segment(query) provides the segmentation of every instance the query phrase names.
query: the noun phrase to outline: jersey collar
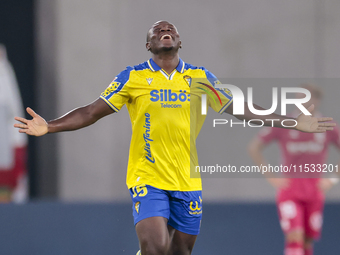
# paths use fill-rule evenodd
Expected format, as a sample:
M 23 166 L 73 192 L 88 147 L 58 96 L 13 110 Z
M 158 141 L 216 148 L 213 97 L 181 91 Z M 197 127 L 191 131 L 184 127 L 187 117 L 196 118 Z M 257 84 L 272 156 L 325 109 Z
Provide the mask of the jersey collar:
M 153 71 L 158 71 L 162 69 L 152 60 L 152 59 L 151 57 L 147 62 L 149 66 L 149 68 Z M 185 72 L 184 71 L 184 67 L 185 65 L 184 60 L 183 62 L 181 58 L 179 59 L 179 63 L 177 67 L 176 68 L 177 71 L 181 73 Z

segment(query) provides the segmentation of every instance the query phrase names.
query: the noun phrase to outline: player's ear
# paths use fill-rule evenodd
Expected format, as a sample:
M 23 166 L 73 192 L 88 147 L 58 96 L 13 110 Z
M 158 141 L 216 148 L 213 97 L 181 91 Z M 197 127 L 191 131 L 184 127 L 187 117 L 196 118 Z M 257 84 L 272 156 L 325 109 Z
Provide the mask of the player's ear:
M 179 41 L 179 48 L 182 48 L 182 43 L 183 42 Z
M 147 42 L 146 44 L 146 48 L 149 52 L 151 48 L 150 43 L 151 42 Z

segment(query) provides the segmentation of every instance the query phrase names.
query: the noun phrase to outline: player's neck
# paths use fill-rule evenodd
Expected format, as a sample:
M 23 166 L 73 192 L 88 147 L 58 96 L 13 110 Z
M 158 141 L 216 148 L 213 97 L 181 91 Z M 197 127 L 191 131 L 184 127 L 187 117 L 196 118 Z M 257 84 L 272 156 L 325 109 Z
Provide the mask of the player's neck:
M 152 56 L 153 61 L 168 74 L 171 74 L 176 67 L 178 66 L 179 62 L 179 55 L 177 54 L 173 55 L 167 54 L 158 54 Z

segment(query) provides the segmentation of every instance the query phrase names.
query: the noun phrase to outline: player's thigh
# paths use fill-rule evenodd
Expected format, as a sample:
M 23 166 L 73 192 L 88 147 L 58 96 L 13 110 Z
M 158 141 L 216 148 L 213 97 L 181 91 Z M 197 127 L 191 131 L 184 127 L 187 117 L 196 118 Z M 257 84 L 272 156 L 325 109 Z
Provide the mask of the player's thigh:
M 278 200 L 277 203 L 279 218 L 281 227 L 285 235 L 287 242 L 303 242 L 304 238 L 305 229 L 304 224 L 304 208 L 302 204 L 298 202 L 293 200 L 288 199 L 286 200 Z
M 306 237 L 314 239 L 318 239 L 320 238 L 323 222 L 323 221 L 324 199 L 316 199 L 314 200 L 305 204 L 305 223 Z
M 146 255 L 153 254 L 166 254 L 169 249 L 170 245 L 170 241 L 169 234 L 167 226 L 167 219 L 163 217 L 155 216 L 157 217 L 150 217 L 142 220 L 138 222 L 135 226 L 140 245 L 141 253 Z
M 169 251 L 167 255 L 190 255 L 193 249 L 197 236 L 198 235 L 193 235 L 187 234 L 173 228 L 172 226 L 168 225 L 169 232 L 170 236 L 170 246 Z
M 130 193 L 133 203 L 132 207 L 135 226 L 138 238 L 140 243 L 142 254 L 164 254 L 168 251 L 169 245 L 169 235 L 167 227 L 168 220 L 170 213 L 170 208 L 168 192 L 148 185 L 140 185 L 130 189 Z

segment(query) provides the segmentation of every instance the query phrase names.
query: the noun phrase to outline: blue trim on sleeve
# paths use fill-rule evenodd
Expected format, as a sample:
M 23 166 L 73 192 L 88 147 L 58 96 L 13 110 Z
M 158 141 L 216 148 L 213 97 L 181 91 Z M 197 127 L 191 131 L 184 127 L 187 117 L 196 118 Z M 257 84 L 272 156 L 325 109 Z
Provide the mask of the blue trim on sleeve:
M 231 100 L 226 103 L 220 110 L 219 113 L 221 114 L 232 104 L 233 100 L 232 98 Z
M 122 90 L 122 89 L 125 85 L 129 79 L 130 78 L 130 74 L 133 69 L 132 67 L 128 66 L 127 69 L 118 74 L 114 80 L 113 83 L 119 83 L 119 85 L 117 89 L 111 92 L 111 93 L 104 97 L 107 101 L 108 100 L 115 94 Z
M 108 104 L 110 108 L 114 110 L 115 112 L 119 112 L 119 109 L 114 106 L 111 102 L 105 99 L 106 98 L 102 96 L 98 97 L 104 101 L 104 102 Z

